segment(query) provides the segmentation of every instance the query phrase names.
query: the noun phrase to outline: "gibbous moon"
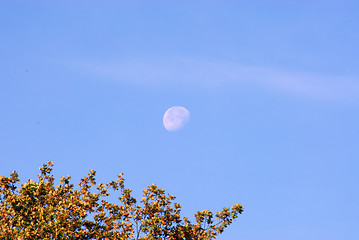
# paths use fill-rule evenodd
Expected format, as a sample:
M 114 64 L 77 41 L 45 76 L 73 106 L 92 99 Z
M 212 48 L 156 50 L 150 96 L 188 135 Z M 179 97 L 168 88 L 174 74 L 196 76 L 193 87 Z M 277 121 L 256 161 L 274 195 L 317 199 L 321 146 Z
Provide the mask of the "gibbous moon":
M 171 131 L 175 131 L 180 129 L 188 122 L 190 117 L 190 113 L 186 108 L 179 106 L 176 106 L 169 108 L 165 113 L 163 117 L 163 123 L 166 130 Z

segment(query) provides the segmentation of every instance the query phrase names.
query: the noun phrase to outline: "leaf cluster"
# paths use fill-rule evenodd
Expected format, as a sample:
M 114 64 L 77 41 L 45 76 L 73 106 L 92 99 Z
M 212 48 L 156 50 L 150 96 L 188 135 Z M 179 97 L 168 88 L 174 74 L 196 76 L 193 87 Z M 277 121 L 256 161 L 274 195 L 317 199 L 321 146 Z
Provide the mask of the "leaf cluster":
M 196 223 L 191 223 L 188 218 L 180 219 L 181 205 L 175 202 L 175 196 L 165 194 L 164 190 L 153 184 L 143 190 L 143 197 L 139 202 L 131 194 L 131 189 L 125 188 L 123 174 L 118 175 L 116 180 L 105 184 L 96 182 L 94 170 L 90 170 L 87 176 L 82 179 L 76 188 L 70 183 L 71 177 L 67 176 L 60 179 L 60 185 L 55 185 L 55 180 L 52 174 L 53 163 L 50 161 L 41 167 L 37 183 L 30 179 L 25 183 L 18 187 L 20 179 L 17 172 L 12 172 L 10 177 L 0 176 L 0 239 L 7 239 L 125 239 L 138 239 L 145 240 L 166 239 L 170 240 L 189 239 L 207 240 L 216 238 L 243 210 L 242 205 L 237 204 L 230 208 L 225 208 L 215 214 L 207 210 L 197 212 L 195 215 Z M 110 194 L 109 190 L 120 192 L 118 199 L 120 203 L 115 204 L 105 200 Z

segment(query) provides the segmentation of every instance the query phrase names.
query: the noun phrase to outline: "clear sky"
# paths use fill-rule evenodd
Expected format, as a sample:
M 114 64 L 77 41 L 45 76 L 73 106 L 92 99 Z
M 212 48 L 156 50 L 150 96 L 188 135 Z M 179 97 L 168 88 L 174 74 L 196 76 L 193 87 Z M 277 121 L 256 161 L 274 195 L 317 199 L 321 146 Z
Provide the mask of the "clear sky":
M 127 184 L 137 195 L 148 185 L 155 183 L 177 197 L 177 201 L 182 204 L 184 216 L 191 216 L 198 210 L 206 209 L 215 211 L 238 202 L 244 205 L 245 212 L 218 238 L 224 240 L 242 239 L 251 240 L 316 240 L 359 239 L 359 1 L 102 1 L 80 0 L 34 1 L 0 0 L 0 175 L 8 175 L 16 169 L 23 181 L 36 177 L 42 164 L 50 160 L 55 164 L 54 176 L 71 175 L 75 183 L 91 169 L 97 170 L 98 181 L 114 180 L 121 171 L 125 174 Z M 170 132 L 163 127 L 162 118 L 166 110 L 173 106 L 183 106 L 191 112 L 190 121 L 180 131 Z

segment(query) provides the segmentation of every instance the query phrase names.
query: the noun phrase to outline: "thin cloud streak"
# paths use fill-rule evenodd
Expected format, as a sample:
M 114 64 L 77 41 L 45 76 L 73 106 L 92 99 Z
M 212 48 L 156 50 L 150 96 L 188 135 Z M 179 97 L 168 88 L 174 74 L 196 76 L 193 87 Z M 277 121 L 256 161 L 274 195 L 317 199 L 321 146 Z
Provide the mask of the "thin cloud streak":
M 169 85 L 189 86 L 203 88 L 238 87 L 253 86 L 281 92 L 299 97 L 323 100 L 340 101 L 354 101 L 359 100 L 359 76 L 339 76 L 293 72 L 257 66 L 253 66 L 245 65 L 233 62 L 224 62 L 206 61 L 180 58 L 170 59 L 138 59 L 116 62 L 82 62 L 79 67 L 102 78 L 107 78 L 124 83 L 146 85 L 171 86 Z

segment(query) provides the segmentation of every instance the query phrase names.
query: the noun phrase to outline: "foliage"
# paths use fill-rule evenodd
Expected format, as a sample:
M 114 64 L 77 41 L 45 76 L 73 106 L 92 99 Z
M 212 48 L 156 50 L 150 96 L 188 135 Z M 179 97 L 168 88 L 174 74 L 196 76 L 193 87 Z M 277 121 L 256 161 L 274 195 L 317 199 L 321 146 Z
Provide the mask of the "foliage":
M 213 239 L 225 229 L 244 210 L 240 204 L 233 205 L 230 209 L 226 208 L 214 215 L 208 210 L 200 211 L 195 214 L 196 223 L 192 223 L 186 218 L 180 219 L 181 206 L 174 202 L 175 197 L 171 195 L 166 195 L 164 190 L 153 184 L 143 191 L 143 197 L 138 206 L 136 198 L 131 196 L 131 189 L 125 188 L 123 174 L 118 175 L 117 180 L 104 184 L 97 184 L 95 180 L 95 170 L 90 170 L 87 177 L 82 178 L 77 190 L 70 182 L 70 176 L 60 178 L 60 185 L 55 186 L 52 171 L 53 163 L 49 161 L 40 168 L 41 172 L 38 176 L 39 181 L 35 182 L 30 179 L 19 188 L 17 186 L 20 180 L 17 172 L 12 172 L 10 177 L 0 176 L 0 239 L 149 239 L 167 239 L 171 240 L 180 239 Z M 119 205 L 111 203 L 104 199 L 109 195 L 110 189 L 121 192 Z M 96 190 L 92 190 L 92 186 L 96 186 Z

